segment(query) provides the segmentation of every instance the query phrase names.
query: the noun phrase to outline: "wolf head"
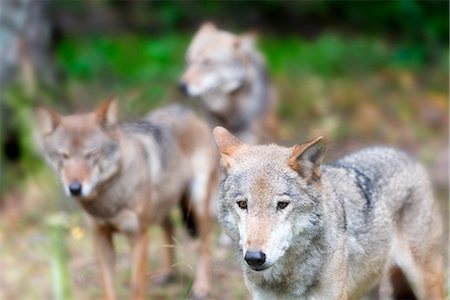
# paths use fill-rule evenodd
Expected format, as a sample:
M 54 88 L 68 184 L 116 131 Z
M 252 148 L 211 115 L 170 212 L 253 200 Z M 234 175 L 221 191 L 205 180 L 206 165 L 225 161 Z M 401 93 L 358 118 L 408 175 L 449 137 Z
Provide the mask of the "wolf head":
M 218 30 L 212 23 L 205 23 L 199 30 L 194 37 L 188 49 L 186 56 L 187 64 L 187 68 L 181 79 L 179 87 L 182 92 L 193 97 L 202 96 L 212 93 L 220 93 L 227 94 L 237 89 L 243 84 L 246 74 L 246 62 L 249 58 L 250 53 L 254 52 L 254 36 L 249 34 L 238 36 L 224 31 Z
M 225 129 L 217 126 L 214 130 L 214 136 L 221 155 L 221 163 L 225 176 L 220 187 L 217 206 L 218 219 L 227 233 L 234 242 L 238 242 L 244 259 L 252 270 L 259 271 L 268 269 L 281 260 L 293 243 L 302 244 L 306 249 L 308 242 L 319 232 L 321 225 L 321 183 L 320 166 L 326 147 L 326 142 L 323 137 L 319 137 L 312 141 L 289 148 L 273 145 L 250 146 L 243 144 Z
M 94 198 L 99 185 L 111 177 L 118 171 L 120 154 L 118 144 L 115 138 L 117 121 L 117 106 L 116 101 L 112 99 L 100 105 L 96 112 L 63 116 L 46 108 L 41 107 L 36 110 L 36 117 L 39 142 L 46 160 L 58 175 L 67 195 L 86 200 Z

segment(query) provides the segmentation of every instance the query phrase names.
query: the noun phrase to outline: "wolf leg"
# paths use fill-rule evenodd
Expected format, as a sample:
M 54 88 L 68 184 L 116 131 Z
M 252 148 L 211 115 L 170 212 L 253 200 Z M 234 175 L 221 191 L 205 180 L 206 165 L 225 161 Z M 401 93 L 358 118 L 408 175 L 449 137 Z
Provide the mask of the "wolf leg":
M 145 295 L 147 291 L 147 267 L 148 255 L 147 251 L 148 245 L 148 234 L 146 228 L 143 231 L 129 237 L 130 242 L 132 250 L 131 257 L 132 262 L 131 266 L 132 270 L 131 286 L 132 292 L 132 299 L 136 300 L 140 300 L 145 299 Z
M 410 244 L 411 252 L 422 280 L 420 283 L 420 291 L 417 295 L 419 299 L 430 299 L 437 300 L 444 299 L 444 272 L 443 268 L 444 264 L 442 244 L 442 235 L 439 233 L 443 230 L 436 203 L 434 203 L 434 218 L 431 219 L 429 224 L 430 226 L 428 231 L 424 235 L 423 239 L 410 239 Z M 404 275 L 408 278 L 408 274 Z
M 200 257 L 198 263 L 197 263 L 195 280 L 193 286 L 193 295 L 195 299 L 201 299 L 206 298 L 209 292 L 210 286 L 211 264 L 211 253 L 210 249 L 211 239 L 211 218 L 208 212 L 204 211 L 204 213 L 196 214 L 197 218 L 197 222 L 199 227 L 200 239 Z
M 112 238 L 112 231 L 104 226 L 94 225 L 93 236 L 94 240 L 94 244 L 97 260 L 101 270 L 102 276 L 103 294 L 104 300 L 112 300 L 116 299 L 114 289 L 114 281 L 113 277 L 115 260 L 115 256 Z
M 444 277 L 442 267 L 442 261 L 440 258 L 440 253 L 431 253 L 424 255 L 418 255 L 412 251 L 408 253 L 405 251 L 403 259 L 399 261 L 398 265 L 405 276 L 413 291 L 417 298 L 425 300 L 430 299 L 437 300 L 444 299 Z
M 401 247 L 402 253 L 398 253 L 396 261 L 403 272 L 411 287 L 418 299 L 430 299 L 437 300 L 444 299 L 444 283 L 442 237 L 442 222 L 440 216 L 440 210 L 437 203 L 434 201 L 430 186 L 427 180 L 423 180 L 422 184 L 418 184 L 411 194 L 409 205 L 404 207 L 400 214 L 400 220 L 397 242 Z M 425 174 L 421 176 L 425 179 Z
M 432 260 L 427 262 L 420 267 L 423 275 L 424 281 L 424 295 L 423 299 L 432 299 L 441 300 L 445 299 L 444 294 L 444 273 L 442 267 L 442 263 L 438 263 L 432 259 L 429 260 Z
M 195 281 L 193 287 L 193 296 L 197 299 L 202 299 L 207 297 L 210 289 L 211 265 L 211 241 L 212 221 L 210 209 L 210 202 L 216 190 L 217 184 L 217 177 L 214 172 L 209 178 L 205 185 L 204 184 L 205 191 L 200 199 L 193 198 L 195 211 L 194 215 L 199 228 L 200 248 L 200 258 L 197 264 Z
M 413 255 L 419 266 L 419 270 L 422 272 L 424 291 L 423 299 L 435 299 L 437 300 L 444 299 L 444 281 L 445 283 L 444 274 L 444 263 L 442 241 L 444 241 L 442 232 L 443 230 L 442 221 L 440 217 L 440 210 L 437 202 L 433 202 L 432 213 L 433 215 L 430 221 L 429 231 L 426 235 L 424 251 L 415 251 L 413 250 L 419 247 L 413 238 L 414 244 L 412 245 Z
M 164 251 L 163 258 L 163 264 L 161 272 L 158 276 L 157 281 L 160 285 L 166 283 L 172 279 L 174 275 L 174 271 L 173 268 L 175 255 L 174 252 L 174 246 L 175 246 L 173 241 L 174 231 L 172 222 L 169 216 L 163 220 L 162 225 L 161 223 L 164 233 L 164 241 L 165 243 L 163 251 Z

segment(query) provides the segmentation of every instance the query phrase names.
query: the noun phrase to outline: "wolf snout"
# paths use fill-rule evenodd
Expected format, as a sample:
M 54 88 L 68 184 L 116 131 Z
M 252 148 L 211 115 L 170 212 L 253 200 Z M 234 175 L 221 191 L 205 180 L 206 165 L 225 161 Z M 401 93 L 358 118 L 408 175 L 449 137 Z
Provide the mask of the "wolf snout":
M 178 84 L 178 89 L 182 94 L 187 95 L 188 95 L 188 86 L 186 82 L 184 81 L 180 81 Z
M 82 188 L 82 184 L 78 181 L 73 181 L 69 186 L 69 190 L 71 195 L 74 196 L 80 196 L 81 194 Z
M 254 268 L 260 268 L 265 263 L 266 259 L 266 255 L 261 251 L 247 251 L 244 258 L 248 265 Z

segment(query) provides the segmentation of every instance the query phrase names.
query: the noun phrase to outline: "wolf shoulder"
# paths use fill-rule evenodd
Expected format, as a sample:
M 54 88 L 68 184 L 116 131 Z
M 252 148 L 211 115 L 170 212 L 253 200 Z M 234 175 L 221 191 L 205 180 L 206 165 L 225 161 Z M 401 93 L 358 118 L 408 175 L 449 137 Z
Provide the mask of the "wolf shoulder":
M 387 181 L 394 176 L 399 175 L 404 175 L 409 172 L 411 176 L 417 172 L 426 177 L 425 170 L 419 161 L 406 153 L 395 148 L 378 146 L 363 149 L 346 156 L 330 164 L 323 167 L 324 174 L 331 174 L 337 169 L 342 169 L 348 173 L 355 175 L 365 176 L 369 178 L 386 178 Z
M 377 208 L 386 207 L 394 212 L 399 209 L 407 202 L 412 201 L 414 195 L 422 194 L 425 198 L 432 199 L 431 195 L 432 191 L 431 184 L 425 169 L 418 161 L 407 154 L 394 148 L 384 147 L 374 147 L 364 149 L 349 155 L 329 165 L 322 166 L 322 177 L 333 194 L 345 204 L 346 209 L 354 208 L 355 210 L 364 212 L 364 219 L 369 218 L 371 214 L 376 213 Z

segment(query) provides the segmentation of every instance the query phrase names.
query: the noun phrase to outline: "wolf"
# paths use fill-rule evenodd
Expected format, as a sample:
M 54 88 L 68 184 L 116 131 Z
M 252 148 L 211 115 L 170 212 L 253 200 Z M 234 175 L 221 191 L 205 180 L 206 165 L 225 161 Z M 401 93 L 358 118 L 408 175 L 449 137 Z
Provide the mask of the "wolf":
M 120 233 L 126 236 L 131 246 L 131 293 L 133 299 L 144 299 L 147 287 L 148 226 L 154 224 L 162 225 L 166 245 L 173 244 L 173 228 L 169 215 L 173 207 L 180 203 L 191 233 L 199 235 L 200 243 L 199 259 L 192 293 L 195 298 L 206 297 L 210 288 L 210 233 L 211 223 L 210 202 L 216 191 L 218 179 L 218 157 L 210 129 L 207 124 L 202 121 L 191 111 L 178 105 L 159 109 L 139 120 L 120 123 L 118 119 L 117 100 L 111 99 L 101 104 L 94 112 L 63 116 L 47 108 L 39 107 L 36 113 L 39 144 L 46 160 L 59 177 L 65 193 L 79 204 L 91 220 L 95 247 L 98 263 L 101 269 L 104 299 L 115 299 L 113 272 L 114 262 L 113 234 Z M 165 247 L 162 276 L 166 278 L 171 275 L 174 257 L 173 247 Z
M 438 205 L 433 198 L 430 182 L 423 167 L 400 151 L 381 147 L 368 148 L 352 154 L 328 165 L 322 164 L 327 140 L 323 137 L 288 148 L 273 144 L 252 146 L 243 143 L 224 128 L 215 127 L 214 135 L 221 157 L 221 165 L 224 174 L 219 189 L 217 200 L 217 212 L 219 221 L 238 249 L 238 258 L 242 266 L 245 282 L 254 299 L 359 299 L 385 276 L 391 267 L 398 267 L 403 272 L 418 299 L 444 299 L 443 259 L 441 246 L 442 228 Z
M 204 23 L 195 35 L 188 48 L 186 55 L 187 67 L 179 83 L 179 89 L 187 96 L 200 98 L 212 125 L 222 125 L 248 143 L 254 143 L 271 141 L 278 136 L 277 102 L 277 94 L 273 85 L 268 77 L 264 60 L 262 56 L 255 47 L 255 35 L 249 34 L 237 35 L 217 29 L 213 23 Z

